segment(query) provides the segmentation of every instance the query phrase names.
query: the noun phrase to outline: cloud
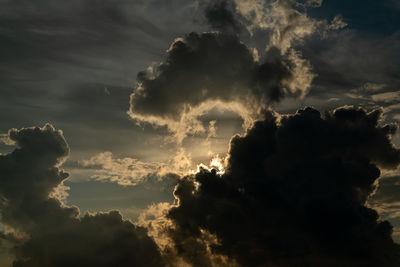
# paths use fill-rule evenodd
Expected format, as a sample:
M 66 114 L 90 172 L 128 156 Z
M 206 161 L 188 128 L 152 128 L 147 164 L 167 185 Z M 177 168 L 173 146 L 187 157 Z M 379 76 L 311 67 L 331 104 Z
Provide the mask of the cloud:
M 301 41 L 306 37 L 316 33 L 326 37 L 329 31 L 342 29 L 348 25 L 340 14 L 333 17 L 332 21 L 314 18 L 308 16 L 307 12 L 309 8 L 314 8 L 322 6 L 322 1 L 318 0 L 305 1 L 285 0 L 270 1 L 254 0 L 228 0 L 210 1 L 204 0 L 199 3 L 205 5 L 204 10 L 206 21 L 212 28 L 224 32 L 234 32 L 246 37 L 247 33 L 254 37 L 261 32 L 264 40 L 268 40 L 266 43 L 267 47 L 272 46 L 278 47 L 284 53 L 291 48 L 293 43 L 297 41 Z
M 239 14 L 235 11 L 237 7 L 235 1 L 221 0 L 216 1 L 212 1 L 207 3 L 204 11 L 206 19 L 209 25 L 214 29 L 225 32 L 239 32 L 244 30 L 243 23 L 240 21 L 244 18 L 238 18 Z
M 264 119 L 256 122 L 245 135 L 232 137 L 225 173 L 206 168 L 193 175 L 186 176 L 179 180 L 174 193 L 177 200 L 176 204 L 164 203 L 154 204 L 141 214 L 137 225 L 123 219 L 118 211 L 79 215 L 79 209 L 61 203 L 54 191 L 64 190 L 62 184 L 69 175 L 58 167 L 66 160 L 70 150 L 61 131 L 48 124 L 41 128 L 36 127 L 10 130 L 9 137 L 17 147 L 12 153 L 0 156 L 0 202 L 1 222 L 8 227 L 0 236 L 12 244 L 15 252 L 14 266 L 181 266 L 255 266 L 269 264 L 277 266 L 398 266 L 400 259 L 400 248 L 392 241 L 392 227 L 388 222 L 379 220 L 377 212 L 365 205 L 375 190 L 381 169 L 394 170 L 400 162 L 400 151 L 392 145 L 390 138 L 397 131 L 394 125 L 380 125 L 381 110 L 369 112 L 347 106 L 328 113 L 323 117 L 316 109 L 306 108 L 292 115 L 278 115 L 268 111 L 264 112 Z M 124 159 L 114 159 L 110 153 L 88 160 L 88 166 L 109 166 L 109 171 L 134 166 L 136 162 Z
M 361 89 L 362 90 L 369 92 L 374 92 L 382 90 L 387 85 L 383 84 L 380 84 L 368 82 L 364 84 Z
M 313 81 L 309 96 L 316 96 L 325 97 L 324 93 L 334 94 L 342 98 L 344 93 L 348 93 L 352 90 L 359 89 L 357 94 L 365 96 L 397 90 L 399 86 L 398 74 L 400 69 L 400 65 L 397 59 L 399 55 L 398 47 L 400 43 L 399 33 L 382 36 L 378 38 L 374 35 L 362 34 L 354 29 L 347 29 L 349 30 L 340 31 L 321 40 L 315 38 L 306 40 L 303 46 L 295 46 L 309 62 L 313 66 L 314 72 L 318 74 Z
M 265 119 L 257 122 L 244 136 L 234 136 L 231 141 L 228 165 L 224 175 L 218 175 L 215 170 L 209 171 L 205 169 L 194 175 L 185 177 L 179 181 L 174 194 L 178 201 L 177 206 L 171 208 L 165 216 L 174 222 L 167 235 L 174 241 L 174 248 L 181 257 L 194 266 L 204 266 L 212 262 L 210 256 L 222 255 L 242 266 L 398 266 L 400 262 L 400 247 L 392 241 L 392 226 L 386 221 L 381 221 L 376 211 L 366 206 L 366 201 L 375 188 L 381 169 L 395 169 L 400 162 L 400 151 L 391 144 L 390 137 L 397 131 L 394 125 L 379 125 L 381 110 L 376 110 L 369 113 L 362 109 L 345 107 L 326 113 L 324 117 L 314 108 L 305 108 L 292 115 L 276 116 L 269 112 L 265 112 Z M 210 235 L 214 241 L 205 241 Z
M 71 144 L 76 152 L 72 156 L 91 150 L 92 153 L 108 150 L 117 146 L 126 147 L 128 142 L 141 142 L 131 137 L 139 131 L 132 126 L 125 111 L 129 108 L 128 100 L 135 78 L 132 74 L 137 72 L 154 60 L 160 60 L 160 52 L 178 35 L 198 28 L 193 22 L 192 16 L 195 10 L 193 1 L 179 0 L 165 1 L 155 0 L 143 1 L 105 0 L 101 2 L 89 0 L 73 0 L 56 4 L 51 0 L 40 0 L 33 2 L 23 0 L 19 1 L 0 1 L 0 37 L 1 41 L 0 62 L 0 82 L 0 105 L 7 111 L 0 114 L 2 124 L 1 133 L 15 126 L 41 124 L 46 121 L 55 122 L 67 131 Z M 120 138 L 111 142 L 99 128 L 108 128 L 119 132 Z M 93 143 L 104 148 L 96 151 Z M 84 138 L 93 134 L 97 134 L 96 138 Z M 111 95 L 104 93 L 105 86 Z M 98 105 L 91 105 L 95 101 Z
M 131 111 L 141 114 L 152 115 L 175 119 L 179 118 L 184 109 L 193 106 L 197 106 L 208 99 L 220 99 L 227 102 L 235 100 L 240 96 L 254 98 L 259 95 L 262 102 L 277 101 L 283 94 L 284 87 L 283 82 L 291 76 L 290 68 L 282 62 L 278 51 L 271 52 L 270 62 L 262 64 L 256 62 L 250 49 L 240 41 L 236 36 L 219 33 L 206 33 L 200 34 L 192 33 L 183 38 L 177 39 L 169 48 L 166 61 L 155 68 L 138 73 L 138 86 L 131 97 Z M 257 101 L 257 99 L 249 99 L 249 101 Z
M 138 225 L 145 227 L 149 230 L 149 235 L 156 240 L 158 246 L 163 250 L 167 250 L 170 245 L 172 241 L 166 234 L 166 230 L 170 227 L 172 227 L 172 223 L 166 217 L 166 215 L 173 206 L 172 204 L 165 202 L 161 202 L 159 203 L 150 205 L 139 215 L 138 220 Z
M 334 17 L 334 18 L 331 22 L 328 27 L 329 29 L 336 30 L 344 28 L 349 25 L 343 20 L 342 16 L 338 15 Z
M 0 144 L 3 144 L 9 146 L 14 145 L 14 143 L 9 139 L 8 134 L 0 134 Z
M 169 127 L 172 132 L 186 134 L 206 131 L 197 118 L 216 106 L 220 102 L 225 109 L 237 111 L 244 118 L 254 116 L 258 113 L 260 109 L 271 103 L 278 101 L 287 95 L 298 96 L 305 96 L 314 75 L 311 71 L 309 65 L 296 53 L 291 53 L 287 56 L 283 56 L 277 48 L 270 48 L 262 62 L 255 57 L 252 50 L 239 40 L 236 35 L 215 32 L 198 34 L 192 32 L 184 38 L 177 38 L 167 52 L 167 59 L 162 63 L 138 74 L 138 85 L 131 96 L 129 115 L 135 120 Z
M 393 121 L 396 117 L 396 113 L 393 112 L 396 107 L 398 97 L 397 93 L 399 86 L 398 74 L 400 69 L 398 51 L 395 47 L 399 44 L 399 34 L 383 35 L 378 38 L 374 35 L 366 34 L 362 34 L 350 26 L 350 28 L 327 37 L 326 39 L 318 40 L 309 37 L 302 46 L 296 46 L 313 67 L 314 72 L 318 74 L 313 80 L 309 93 L 304 101 L 306 105 L 312 105 L 322 109 L 333 108 L 339 105 L 352 105 L 356 104 L 371 108 L 379 106 L 383 107 L 386 121 Z M 338 98 L 339 100 L 335 106 L 326 101 L 331 98 Z
M 381 216 L 385 219 L 394 219 L 400 217 L 400 211 L 399 213 L 400 205 L 400 178 L 395 171 L 395 175 L 390 175 L 383 177 L 379 180 L 379 189 L 371 197 L 368 201 L 368 205 L 369 205 L 373 208 L 378 211 Z
M 379 102 L 391 103 L 400 101 L 400 93 L 397 91 L 393 92 L 388 92 L 377 94 L 371 95 L 371 99 L 374 101 Z
M 232 105 L 236 105 L 235 111 L 247 121 L 246 127 L 258 117 L 261 110 L 287 97 L 303 98 L 307 95 L 316 75 L 312 65 L 299 49 L 308 38 L 320 39 L 329 37 L 329 33 L 344 28 L 346 24 L 340 15 L 333 17 L 332 21 L 313 18 L 306 13 L 309 8 L 319 7 L 322 1 L 302 1 L 284 0 L 272 1 L 250 0 L 223 0 L 215 1 L 201 0 L 198 9 L 204 12 L 203 18 L 214 32 L 191 33 L 174 41 L 168 50 L 164 61 L 158 64 L 154 64 L 137 75 L 137 85 L 131 96 L 129 114 L 135 120 L 141 123 L 145 122 L 158 126 L 166 126 L 180 144 L 186 136 L 207 132 L 206 128 L 198 119 L 216 105 L 232 110 Z
M 381 91 L 387 86 L 384 84 L 382 84 L 367 82 L 358 88 L 350 90 L 350 93 L 346 93 L 346 96 L 355 99 L 371 100 L 377 102 L 390 102 L 390 98 L 392 97 L 396 97 L 396 92 L 393 92 L 377 93 Z
M 136 159 L 127 157 L 123 158 L 113 158 L 112 152 L 104 152 L 89 158 L 91 159 L 80 161 L 80 165 L 84 168 L 94 168 L 95 174 L 91 177 L 96 180 L 103 181 L 116 182 L 121 185 L 128 186 L 126 185 L 132 186 L 147 181 L 151 175 L 159 176 L 159 180 L 163 178 L 161 176 L 166 174 L 170 169 L 166 163 L 147 162 L 143 162 Z
M 237 11 L 245 19 L 244 23 L 249 31 L 253 34 L 261 30 L 268 40 L 267 47 L 272 46 L 278 47 L 284 53 L 292 47 L 293 43 L 301 41 L 306 37 L 317 33 L 323 36 L 332 30 L 337 30 L 346 26 L 339 14 L 330 22 L 312 18 L 306 14 L 307 8 L 319 7 L 323 1 L 309 1 L 281 0 L 273 1 L 251 0 L 236 0 Z
M 118 211 L 111 211 L 106 213 L 86 214 L 80 218 L 78 208 L 65 206 L 57 199 L 49 196 L 69 175 L 57 167 L 66 159 L 69 153 L 69 148 L 60 130 L 56 130 L 52 125 L 48 124 L 41 128 L 35 127 L 9 130 L 9 138 L 16 143 L 17 148 L 11 154 L 0 155 L 0 201 L 1 222 L 13 231 L 2 237 L 13 243 L 15 255 L 13 266 L 19 267 L 50 266 L 163 266 L 163 261 L 155 243 L 147 234 L 147 230 L 128 221 L 124 220 Z
M 397 119 L 398 117 L 397 111 L 400 109 L 400 105 L 398 103 L 400 100 L 400 93 L 397 91 L 389 91 L 393 88 L 385 89 L 388 85 L 367 82 L 360 87 L 359 88 L 350 90 L 350 92 L 345 94 L 345 95 L 353 100 L 356 99 L 362 103 L 364 103 L 367 105 L 379 105 L 387 116 L 393 119 Z

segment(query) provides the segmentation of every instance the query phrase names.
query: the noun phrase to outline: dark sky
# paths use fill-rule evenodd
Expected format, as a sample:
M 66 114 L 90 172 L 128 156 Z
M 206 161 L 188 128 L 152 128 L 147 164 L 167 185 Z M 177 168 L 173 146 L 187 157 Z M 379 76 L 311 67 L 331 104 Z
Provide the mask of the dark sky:
M 390 232 L 379 220 L 389 220 L 393 227 L 393 239 L 400 243 L 400 177 L 396 155 L 400 137 L 393 126 L 383 127 L 400 122 L 400 3 L 395 0 L 371 1 L 317 0 L 146 0 L 77 0 L 65 1 L 43 0 L 0 0 L 0 266 L 17 266 L 58 266 L 65 256 L 55 250 L 67 251 L 70 259 L 65 266 L 148 266 L 137 257 L 129 258 L 122 252 L 117 265 L 111 256 L 103 261 L 91 257 L 109 245 L 129 251 L 142 243 L 154 259 L 153 266 L 171 264 L 179 267 L 185 262 L 194 266 L 259 266 L 348 266 L 368 266 L 358 259 L 346 259 L 346 252 L 340 251 L 335 263 L 327 243 L 338 244 L 345 241 L 328 236 L 321 241 L 301 227 L 287 231 L 294 219 L 308 224 L 309 200 L 292 192 L 305 190 L 299 185 L 290 187 L 273 179 L 267 183 L 256 180 L 261 177 L 297 177 L 312 189 L 311 194 L 329 210 L 348 221 L 356 220 L 347 213 L 355 211 L 361 223 L 338 229 L 345 231 L 358 227 L 363 229 L 358 235 L 366 235 L 372 226 L 390 236 Z M 69 235 L 78 237 L 87 227 L 95 229 L 105 229 L 103 238 L 125 233 L 137 241 L 113 239 L 97 251 L 88 249 L 87 263 L 74 249 L 57 244 L 47 258 L 31 248 L 45 249 L 51 234 L 60 242 Z M 236 240 L 227 237 L 244 227 L 260 228 L 251 221 L 272 222 L 263 231 L 269 231 L 282 220 L 286 223 L 277 230 L 281 235 L 264 237 L 282 250 L 264 246 L 252 231 L 244 231 Z M 309 237 L 309 247 L 320 245 L 326 250 L 309 254 L 309 261 L 297 258 L 298 244 L 284 245 L 279 239 L 302 238 Z M 390 244 L 391 237 L 377 235 L 365 236 L 374 251 L 384 247 L 390 255 L 400 255 L 400 250 Z M 297 206 L 288 201 L 295 215 L 286 216 L 277 211 L 286 198 L 272 197 L 278 191 L 305 204 Z M 196 173 L 200 164 L 224 169 L 223 183 L 214 182 L 213 172 Z M 39 229 L 52 227 L 45 222 L 48 210 L 60 215 L 57 234 Z M 323 186 L 331 182 L 313 181 L 318 177 L 353 177 L 349 183 L 337 182 L 331 192 Z M 303 157 L 313 159 L 314 163 L 333 168 L 335 159 L 343 164 L 333 174 L 325 174 L 321 167 L 311 168 Z M 316 194 L 318 190 L 343 202 L 349 209 L 344 216 L 331 201 Z M 248 147 L 234 153 L 234 134 L 241 134 Z M 194 201 L 182 193 L 191 186 L 197 187 L 205 186 Z M 237 225 L 223 230 L 224 206 L 228 216 L 238 219 Z M 378 251 L 370 261 L 373 266 L 391 266 Z M 368 207 L 375 209 L 381 217 L 372 219 L 359 210 Z M 248 261 L 260 252 L 281 256 L 261 257 L 259 262 Z M 323 132 L 312 142 L 304 136 L 315 135 L 317 123 Z M 252 191 L 255 187 L 276 186 L 276 191 Z M 254 210 L 264 208 L 274 219 L 259 215 Z M 310 146 L 312 156 L 300 149 L 302 141 Z M 266 134 L 265 142 L 252 144 L 259 134 Z M 48 173 L 49 169 L 69 173 L 69 177 Z M 273 149 L 268 144 L 279 144 L 284 139 L 289 145 Z M 344 115 L 334 110 L 344 106 L 351 111 Z M 82 247 L 93 245 L 89 232 Z M 172 248 L 165 250 L 165 239 L 173 240 Z M 255 251 L 253 256 L 237 252 L 245 249 Z M 246 162 L 245 154 L 257 162 L 254 166 Z M 116 213 L 95 213 L 119 209 L 123 219 Z M 327 223 L 320 232 L 331 231 L 332 225 Z M 248 217 L 231 211 L 244 212 L 250 204 Z M 292 261 L 283 262 L 277 259 L 284 254 Z M 309 106 L 319 111 L 319 119 L 309 110 Z M 309 180 L 295 170 L 311 173 Z M 177 226 L 166 234 L 159 229 Z M 251 174 L 255 179 L 248 183 L 243 179 Z M 249 190 L 238 200 L 235 193 Z M 274 137 L 268 135 L 273 128 L 278 129 Z M 196 248 L 206 256 L 193 255 Z M 304 114 L 302 120 L 290 114 Z M 357 190 L 366 195 L 362 197 L 354 195 Z M 276 125 L 269 120 L 271 116 L 277 118 Z M 371 174 L 375 167 L 379 172 L 378 176 Z M 283 169 L 293 170 L 293 174 L 286 174 Z M 25 201 L 33 203 L 32 207 L 24 206 Z M 262 192 L 272 198 L 258 197 Z M 348 248 L 353 254 L 366 255 Z M 380 115 L 372 115 L 374 110 L 380 110 Z M 289 160 L 298 160 L 300 167 Z

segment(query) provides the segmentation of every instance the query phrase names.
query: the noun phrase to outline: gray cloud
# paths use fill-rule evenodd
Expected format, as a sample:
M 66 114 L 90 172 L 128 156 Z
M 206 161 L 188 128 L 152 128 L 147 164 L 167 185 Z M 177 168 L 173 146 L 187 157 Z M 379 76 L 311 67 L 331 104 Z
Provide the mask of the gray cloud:
M 8 232 L 2 237 L 14 243 L 15 259 L 13 266 L 130 266 L 163 266 L 163 261 L 153 240 L 148 237 L 146 229 L 134 225 L 129 221 L 123 220 L 121 214 L 117 211 L 111 211 L 107 213 L 87 214 L 79 218 L 79 210 L 75 207 L 64 206 L 56 199 L 48 196 L 54 189 L 69 176 L 57 167 L 68 156 L 69 148 L 61 132 L 48 124 L 41 128 L 26 128 L 19 130 L 13 129 L 9 131 L 9 137 L 16 143 L 17 147 L 12 153 L 0 156 L 0 172 L 1 220 L 3 224 L 9 227 Z
M 192 33 L 183 39 L 179 39 L 171 45 L 165 62 L 150 71 L 138 73 L 138 86 L 131 98 L 131 111 L 135 113 L 165 117 L 176 119 L 184 110 L 186 105 L 196 106 L 209 99 L 219 99 L 229 102 L 241 97 L 253 97 L 252 101 L 269 102 L 278 100 L 284 95 L 285 81 L 293 78 L 290 68 L 282 60 L 279 51 L 273 49 L 265 63 L 258 63 L 251 50 L 239 41 L 235 36 L 215 33 L 206 33 L 200 34 Z
M 239 115 L 252 114 L 257 114 L 260 108 L 264 107 L 272 102 L 278 101 L 286 95 L 302 96 L 306 93 L 313 76 L 306 62 L 301 59 L 294 53 L 285 56 L 276 48 L 270 48 L 263 59 L 259 62 L 257 55 L 234 35 L 216 32 L 218 33 L 192 33 L 183 38 L 177 39 L 168 50 L 166 61 L 138 74 L 138 85 L 131 96 L 130 116 L 137 120 L 162 125 L 166 125 L 173 131 L 178 131 L 185 122 L 192 120 L 192 124 L 196 124 L 196 118 L 215 106 L 205 103 L 220 101 L 229 109 L 230 103 L 237 103 L 240 107 Z M 201 131 L 194 126 L 182 126 L 192 132 Z M 299 78 L 298 67 L 301 63 L 305 69 Z
M 397 96 L 399 67 L 397 63 L 398 32 L 389 37 L 360 36 L 353 31 L 346 31 L 321 41 L 315 32 L 325 34 L 328 29 L 339 29 L 352 21 L 336 16 L 329 22 L 312 19 L 303 11 L 312 6 L 320 6 L 322 1 L 315 0 L 298 2 L 286 0 L 278 1 L 201 1 L 212 3 L 206 9 L 205 17 L 212 28 L 223 33 L 192 34 L 174 42 L 164 62 L 141 73 L 138 80 L 147 86 L 140 94 L 137 87 L 130 103 L 126 99 L 136 78 L 132 74 L 152 61 L 160 61 L 162 51 L 175 36 L 181 36 L 183 32 L 208 30 L 201 25 L 193 25 L 191 19 L 196 4 L 184 0 L 150 1 L 73 1 L 58 3 L 43 0 L 33 1 L 0 1 L 0 39 L 2 43 L 0 54 L 1 107 L 2 132 L 11 125 L 34 124 L 50 120 L 62 125 L 73 139 L 74 148 L 89 154 L 88 149 L 98 152 L 111 150 L 123 158 L 118 152 L 144 154 L 150 150 L 145 138 L 149 133 L 130 131 L 131 124 L 126 119 L 125 112 L 129 104 L 134 118 L 156 124 L 168 125 L 172 130 L 186 134 L 201 131 L 206 137 L 213 134 L 207 125 L 216 118 L 207 117 L 207 122 L 193 118 L 205 116 L 209 109 L 216 106 L 210 102 L 219 99 L 218 105 L 222 105 L 248 119 L 249 114 L 287 95 L 303 95 L 312 88 L 310 97 L 305 100 L 321 106 L 336 106 L 346 98 L 347 103 L 383 104 L 386 112 L 400 109 L 393 96 Z M 34 170 L 34 175 L 20 167 L 13 169 L 27 180 L 25 190 L 5 179 L 0 180 L 0 191 L 16 201 L 1 201 L 2 205 L 14 203 L 5 214 L 10 225 L 30 233 L 57 220 L 46 215 L 50 209 L 56 211 L 55 217 L 64 218 L 65 222 L 56 222 L 62 230 L 68 221 L 75 226 L 60 233 L 38 234 L 23 245 L 17 242 L 15 247 L 22 257 L 41 257 L 45 242 L 71 237 L 75 238 L 86 228 L 100 229 L 113 237 L 124 231 L 123 223 L 132 226 L 114 212 L 87 216 L 82 219 L 77 219 L 78 209 L 61 207 L 58 201 L 48 197 L 49 193 L 67 177 L 57 166 L 69 152 L 54 149 L 52 141 L 43 145 L 50 148 L 38 157 L 42 150 L 33 144 L 26 144 L 32 151 L 24 150 L 28 158 L 38 158 L 24 165 Z M 189 247 L 197 252 L 195 264 L 206 265 L 211 262 L 200 255 L 226 255 L 226 251 L 218 251 L 218 246 L 226 248 L 226 244 L 213 239 L 213 235 L 203 232 L 202 237 L 208 242 L 200 244 L 196 237 L 176 240 L 177 252 L 187 256 Z M 172 52 L 182 52 L 178 48 L 185 48 L 197 55 L 197 61 L 191 62 L 180 57 L 187 66 L 169 65 L 168 58 L 176 60 Z M 208 57 L 199 52 L 206 35 L 219 47 Z M 86 240 L 78 248 L 103 246 L 101 242 L 93 243 L 90 230 Z M 36 215 L 29 211 L 39 202 L 34 199 L 41 199 L 42 207 Z M 230 37 L 239 49 L 224 49 Z M 53 172 L 42 176 L 42 163 L 50 167 Z M 51 251 L 64 251 L 66 245 L 57 243 Z M 354 99 L 343 94 L 359 88 Z M 13 165 L 8 161 L 0 169 L 11 171 Z M 134 226 L 133 235 L 141 236 L 142 228 Z M 382 180 L 381 191 L 394 185 Z M 198 76 L 190 67 L 196 68 L 205 62 Z M 386 85 L 376 93 L 370 85 Z M 197 187 L 199 183 L 189 179 L 188 188 Z M 229 64 L 217 60 L 220 55 L 230 59 Z M 227 265 L 223 258 L 212 259 L 220 265 Z M 16 192 L 23 192 L 27 199 L 22 202 Z M 115 222 L 112 226 L 101 228 L 109 219 Z M 170 73 L 178 70 L 192 79 Z M 149 251 L 153 251 L 151 240 L 142 237 L 149 245 Z M 0 136 L 0 142 L 11 144 L 7 138 Z M 106 169 L 109 176 L 115 174 L 114 168 Z M 200 41 L 189 43 L 189 36 L 195 37 Z M 389 202 L 393 199 L 382 197 L 380 203 Z M 383 233 L 388 233 L 387 226 L 382 222 Z M 19 240 L 24 236 L 18 232 L 13 232 Z M 215 62 L 213 70 L 205 61 Z M 273 51 L 265 54 L 265 45 Z M 228 104 L 223 102 L 236 101 L 239 105 Z M 264 71 L 273 75 L 256 75 Z M 13 158 L 10 153 L 0 159 Z M 388 238 L 384 237 L 382 243 L 384 248 Z M 315 73 L 319 74 L 310 88 Z M 364 151 L 371 158 L 372 151 Z M 238 36 L 225 37 L 237 32 Z M 325 99 L 335 100 L 326 104 Z M 122 242 L 115 240 L 115 247 Z M 392 113 L 394 119 L 400 115 Z M 284 109 L 290 109 L 282 103 Z
M 400 218 L 400 211 L 399 213 L 400 205 L 400 177 L 396 175 L 391 174 L 384 177 L 379 180 L 379 188 L 373 196 L 369 199 L 368 204 L 375 209 L 378 210 L 381 215 L 384 219 L 388 219 L 397 220 Z
M 235 1 L 221 0 L 219 1 L 213 1 L 204 3 L 205 7 L 204 8 L 204 13 L 207 23 L 214 29 L 225 32 L 235 32 L 237 33 L 245 31 L 244 18 L 240 16 L 237 11 L 237 7 Z
M 348 93 L 350 90 L 362 87 L 366 84 L 381 84 L 385 85 L 384 91 L 394 91 L 398 89 L 399 85 L 399 74 L 400 66 L 397 59 L 400 58 L 399 52 L 396 48 L 399 44 L 399 33 L 395 33 L 378 39 L 374 36 L 366 35 L 362 35 L 355 30 L 346 30 L 330 36 L 322 40 L 312 39 L 308 39 L 303 46 L 298 47 L 304 56 L 309 60 L 318 76 L 314 79 L 310 95 L 314 96 L 318 95 L 322 96 L 326 93 L 335 94 L 343 98 L 343 93 Z
M 107 0 L 102 2 L 87 0 L 74 0 L 63 3 L 55 3 L 51 0 L 27 1 L 6 1 L 0 1 L 0 38 L 2 46 L 0 53 L 0 111 L 0 131 L 4 132 L 13 127 L 22 127 L 26 125 L 38 125 L 51 122 L 63 128 L 69 136 L 74 152 L 70 157 L 77 160 L 83 152 L 88 154 L 113 149 L 122 149 L 124 153 L 129 153 L 127 144 L 139 146 L 146 141 L 136 141 L 152 135 L 154 131 L 143 136 L 137 127 L 133 127 L 126 113 L 129 106 L 128 98 L 135 81 L 135 73 L 144 68 L 151 61 L 160 60 L 164 48 L 179 34 L 200 28 L 193 21 L 191 16 L 195 9 L 194 4 L 184 0 L 175 0 L 161 1 L 157 0 L 143 1 Z M 120 139 L 110 138 L 110 134 L 98 130 L 105 129 L 119 135 Z M 105 87 L 111 91 L 109 95 L 104 94 Z M 94 134 L 97 138 L 86 138 Z M 80 128 L 79 133 L 74 130 Z M 98 151 L 96 146 L 101 146 Z
M 299 47 L 311 36 L 316 39 L 325 38 L 333 31 L 341 29 L 347 25 L 339 15 L 334 17 L 331 22 L 324 19 L 316 19 L 307 15 L 308 8 L 321 6 L 321 1 L 294 1 L 290 0 L 268 1 L 251 0 L 247 1 L 231 1 L 227 0 L 215 1 L 199 1 L 200 10 L 204 12 L 202 19 L 218 32 L 192 33 L 176 40 L 167 51 L 166 59 L 159 64 L 154 64 L 144 71 L 139 73 L 137 79 L 138 83 L 131 97 L 130 116 L 140 122 L 146 122 L 159 126 L 168 126 L 169 130 L 175 134 L 180 142 L 188 135 L 207 132 L 197 118 L 205 114 L 217 104 L 237 112 L 245 121 L 245 126 L 249 126 L 258 115 L 258 111 L 289 96 L 302 98 L 306 96 L 316 74 L 312 66 Z

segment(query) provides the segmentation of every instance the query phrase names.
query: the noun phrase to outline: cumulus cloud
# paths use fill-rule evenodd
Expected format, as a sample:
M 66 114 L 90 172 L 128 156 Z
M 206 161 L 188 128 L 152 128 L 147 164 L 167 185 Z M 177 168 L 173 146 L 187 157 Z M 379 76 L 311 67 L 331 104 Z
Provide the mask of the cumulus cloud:
M 240 42 L 236 36 L 219 33 L 206 33 L 200 34 L 192 33 L 183 38 L 178 38 L 171 46 L 168 52 L 166 61 L 160 65 L 152 69 L 138 74 L 138 86 L 131 98 L 131 111 L 141 114 L 158 116 L 175 119 L 179 118 L 182 112 L 192 106 L 196 106 L 210 99 L 220 99 L 227 102 L 237 100 L 240 96 L 253 102 L 258 101 L 264 102 L 277 101 L 284 93 L 284 81 L 291 77 L 291 69 L 283 63 L 277 51 L 271 52 L 270 61 L 263 64 L 256 62 L 252 53 L 246 45 Z M 254 97 L 259 96 L 260 100 Z
M 369 113 L 362 109 L 344 107 L 322 115 L 314 108 L 305 108 L 292 115 L 278 117 L 269 112 L 265 112 L 265 119 L 257 122 L 244 136 L 234 136 L 231 142 L 227 169 L 223 175 L 205 169 L 194 175 L 185 177 L 179 181 L 174 194 L 178 201 L 177 206 L 171 208 L 165 216 L 174 222 L 167 235 L 174 241 L 174 248 L 181 257 L 195 266 L 205 266 L 211 262 L 209 255 L 224 255 L 240 266 L 397 266 L 400 262 L 400 247 L 392 241 L 392 226 L 386 221 L 380 220 L 377 212 L 366 206 L 367 199 L 375 189 L 381 169 L 395 169 L 400 162 L 400 151 L 392 145 L 390 138 L 396 131 L 395 125 L 380 125 L 381 110 L 376 110 Z
M 192 33 L 183 38 L 179 38 L 168 48 L 166 61 L 138 74 L 138 85 L 131 96 L 129 116 L 139 121 L 149 122 L 158 125 L 167 125 L 172 132 L 194 133 L 205 131 L 204 126 L 196 118 L 213 108 L 219 100 L 228 109 L 234 110 L 246 117 L 256 114 L 260 108 L 277 101 L 286 95 L 303 96 L 307 91 L 313 76 L 310 70 L 301 72 L 298 67 L 298 63 L 309 66 L 293 52 L 289 57 L 283 56 L 277 48 L 272 48 L 267 52 L 263 61 L 259 62 L 251 50 L 234 35 L 215 32 L 217 33 Z M 299 75 L 307 75 L 305 79 L 297 79 Z
M 294 45 L 299 45 L 307 37 L 315 34 L 324 38 L 328 31 L 342 29 L 346 24 L 338 14 L 331 22 L 312 18 L 307 15 L 307 9 L 320 6 L 322 1 L 312 1 L 300 2 L 292 0 L 265 1 L 255 0 L 226 0 L 212 1 L 204 0 L 199 2 L 206 21 L 214 32 L 198 33 L 191 33 L 175 40 L 167 51 L 165 60 L 159 64 L 154 64 L 137 75 L 137 85 L 131 96 L 129 113 L 132 118 L 139 122 L 145 122 L 160 126 L 167 126 L 180 143 L 188 135 L 207 132 L 205 126 L 198 120 L 199 116 L 204 115 L 217 104 L 227 109 L 234 110 L 248 122 L 259 118 L 259 111 L 288 96 L 302 98 L 308 93 L 312 82 L 316 76 L 310 63 Z M 246 123 L 245 128 L 252 123 Z
M 180 178 L 174 192 L 177 202 L 153 204 L 140 216 L 137 225 L 123 219 L 118 211 L 90 214 L 79 217 L 79 209 L 61 203 L 54 191 L 64 191 L 62 184 L 69 175 L 59 168 L 69 154 L 69 148 L 61 132 L 48 124 L 41 128 L 36 127 L 10 130 L 8 136 L 18 146 L 13 152 L 0 156 L 0 201 L 1 223 L 6 226 L 0 234 L 0 238 L 11 244 L 15 253 L 14 266 L 186 266 L 364 266 L 397 266 L 400 262 L 400 247 L 394 243 L 391 236 L 393 230 L 389 222 L 380 220 L 370 199 L 375 190 L 381 169 L 395 170 L 400 162 L 400 151 L 393 146 L 390 139 L 397 129 L 394 125 L 380 125 L 381 110 L 367 112 L 362 109 L 344 107 L 322 115 L 314 108 L 305 108 L 292 115 L 279 115 L 267 110 L 263 113 L 264 119 L 255 122 L 245 135 L 232 137 L 224 173 L 214 169 L 200 168 L 198 173 Z M 91 160 L 89 164 L 111 164 L 110 170 L 114 169 L 115 161 L 110 154 Z M 379 205 L 393 196 L 382 191 L 375 199 Z M 397 184 L 397 180 L 383 180 L 383 184 Z M 132 167 L 136 162 L 127 162 Z
M 48 124 L 41 128 L 35 127 L 31 128 L 13 129 L 9 131 L 9 138 L 16 143 L 17 148 L 9 154 L 0 155 L 0 201 L 1 222 L 10 229 L 7 233 L 2 234 L 2 238 L 12 243 L 15 254 L 14 267 L 50 266 L 163 266 L 163 262 L 156 245 L 152 239 L 148 237 L 146 228 L 136 226 L 129 221 L 124 220 L 118 211 L 111 211 L 107 213 L 87 214 L 79 218 L 79 210 L 75 207 L 64 206 L 58 199 L 49 196 L 69 175 L 58 167 L 68 155 L 69 149 L 61 131 L 55 129 L 52 125 Z

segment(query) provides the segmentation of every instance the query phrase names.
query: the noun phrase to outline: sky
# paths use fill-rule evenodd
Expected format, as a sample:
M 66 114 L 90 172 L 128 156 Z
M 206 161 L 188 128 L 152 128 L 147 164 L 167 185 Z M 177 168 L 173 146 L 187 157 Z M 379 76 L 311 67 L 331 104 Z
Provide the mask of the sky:
M 400 138 L 397 128 L 400 118 L 400 6 L 399 1 L 285 0 L 87 0 L 56 1 L 0 0 L 0 266 L 7 266 L 278 266 L 400 266 Z

